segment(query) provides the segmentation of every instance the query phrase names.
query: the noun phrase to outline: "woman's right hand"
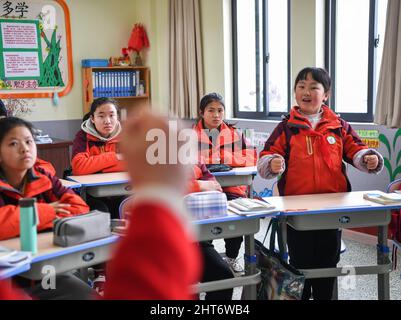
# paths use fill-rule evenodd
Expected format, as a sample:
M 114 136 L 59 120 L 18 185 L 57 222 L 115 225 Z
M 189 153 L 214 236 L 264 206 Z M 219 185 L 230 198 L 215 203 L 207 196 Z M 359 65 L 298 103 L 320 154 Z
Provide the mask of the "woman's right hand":
M 200 187 L 200 191 L 217 191 L 222 192 L 222 189 L 220 185 L 217 181 L 208 181 L 198 180 L 199 186 Z
M 69 216 L 70 212 L 68 210 L 64 209 L 69 207 L 72 205 L 68 204 L 60 203 L 59 201 L 55 201 L 57 202 L 49 203 L 50 206 L 52 206 L 56 213 L 68 214 Z

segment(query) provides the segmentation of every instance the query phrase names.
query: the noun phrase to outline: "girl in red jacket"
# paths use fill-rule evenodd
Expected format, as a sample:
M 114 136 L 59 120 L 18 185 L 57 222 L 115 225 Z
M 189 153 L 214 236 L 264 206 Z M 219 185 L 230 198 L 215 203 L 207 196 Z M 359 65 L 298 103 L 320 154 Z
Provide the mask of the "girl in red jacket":
M 39 167 L 42 168 L 53 176 L 56 175 L 56 171 L 54 167 L 51 163 L 41 159 L 37 158 L 36 160 L 35 167 Z M 1 99 L 0 101 L 0 119 L 8 117 L 8 113 L 6 108 Z
M 258 161 L 258 172 L 261 177 L 267 179 L 273 178 L 281 174 L 278 185 L 280 195 L 295 195 L 352 191 L 346 173 L 345 161 L 363 172 L 375 174 L 379 173 L 383 166 L 383 158 L 376 150 L 368 148 L 360 139 L 351 126 L 332 111 L 325 104 L 330 94 L 331 79 L 326 71 L 320 68 L 305 68 L 297 75 L 294 88 L 297 105 L 291 109 L 290 113 L 274 130 L 267 141 Z M 287 225 L 290 263 L 295 267 L 300 269 L 335 268 L 340 258 L 341 236 L 341 230 L 298 231 Z M 302 298 L 308 300 L 311 296 L 316 300 L 330 300 L 332 297 L 335 278 L 306 279 Z
M 222 96 L 216 93 L 211 93 L 204 96 L 200 102 L 200 119 L 197 123 L 194 128 L 198 135 L 198 146 L 202 160 L 208 165 L 219 164 L 225 164 L 234 167 L 239 167 L 252 166 L 256 165 L 257 157 L 256 149 L 250 146 L 244 136 L 235 127 L 224 122 L 225 110 L 225 106 Z M 243 270 L 237 258 L 243 239 L 241 236 L 235 238 L 225 239 L 226 253 L 226 260 L 232 268 L 234 272 L 242 272 Z M 247 186 L 232 186 L 223 188 L 223 192 L 227 194 L 227 199 L 230 200 L 240 197 L 247 197 Z
M 38 231 L 49 229 L 53 228 L 53 221 L 58 217 L 66 217 L 86 213 L 90 210 L 83 200 L 71 190 L 64 187 L 58 179 L 42 169 L 34 167 L 37 151 L 32 132 L 33 128 L 31 124 L 19 118 L 11 117 L 0 119 L 0 240 L 19 236 L 20 229 L 19 208 L 19 200 L 23 198 L 36 198 L 39 220 Z M 62 275 L 57 280 L 60 285 L 52 294 L 54 297 L 61 296 L 68 298 L 82 298 L 82 294 L 89 294 L 92 290 L 86 284 L 75 277 L 68 275 Z M 49 293 L 39 284 L 33 288 L 36 297 L 41 298 L 49 297 Z M 27 285 L 26 281 L 19 280 L 23 286 Z
M 19 199 L 26 197 L 36 197 L 40 224 L 38 226 L 38 230 L 42 230 L 52 228 L 53 224 L 53 220 L 57 217 L 61 217 L 85 213 L 89 211 L 89 208 L 83 200 L 71 190 L 64 187 L 58 179 L 42 169 L 34 167 L 37 152 L 36 145 L 33 139 L 32 130 L 32 125 L 22 119 L 10 117 L 11 118 L 4 118 L 0 120 L 0 240 L 14 237 L 19 235 L 19 210 L 18 203 Z
M 125 166 L 120 152 L 118 146 L 118 141 L 121 130 L 121 125 L 119 121 L 119 108 L 117 102 L 113 99 L 103 97 L 94 100 L 91 106 L 90 111 L 86 116 L 81 126 L 81 130 L 77 133 L 73 143 L 72 162 L 71 160 L 72 170 L 74 175 L 85 175 L 98 173 L 117 172 L 125 171 Z M 96 199 L 88 195 L 86 200 L 91 208 L 109 212 L 111 213 L 112 218 L 118 218 L 118 209 L 123 197 L 112 197 Z

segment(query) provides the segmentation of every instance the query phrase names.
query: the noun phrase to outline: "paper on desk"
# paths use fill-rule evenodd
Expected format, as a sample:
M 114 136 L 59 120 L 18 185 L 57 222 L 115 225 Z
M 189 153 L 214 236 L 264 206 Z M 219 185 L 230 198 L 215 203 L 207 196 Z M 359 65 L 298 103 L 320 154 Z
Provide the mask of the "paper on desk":
M 233 207 L 229 206 L 228 209 L 230 211 L 238 215 L 245 216 L 250 216 L 258 214 L 266 214 L 275 213 L 279 211 L 275 208 L 262 210 L 254 211 L 241 211 Z
M 0 267 L 17 267 L 24 264 L 28 263 L 31 259 L 31 253 L 29 252 L 25 252 L 12 250 L 2 247 L 0 247 Z

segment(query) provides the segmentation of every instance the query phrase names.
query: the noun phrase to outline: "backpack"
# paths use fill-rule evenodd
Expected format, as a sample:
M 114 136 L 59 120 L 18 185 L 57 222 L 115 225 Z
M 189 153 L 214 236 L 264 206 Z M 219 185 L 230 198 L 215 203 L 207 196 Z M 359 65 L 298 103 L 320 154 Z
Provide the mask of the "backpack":
M 279 227 L 277 219 L 271 219 L 265 238 L 263 243 L 255 239 L 255 252 L 257 259 L 257 266 L 261 272 L 261 281 L 257 286 L 257 300 L 300 300 L 302 296 L 305 279 L 305 276 L 299 271 L 290 265 L 283 259 L 279 253 L 275 252 L 275 240 L 277 234 L 278 238 L 280 251 L 284 250 L 283 249 Z M 266 248 L 263 244 L 270 228 L 272 230 L 270 240 L 270 248 Z

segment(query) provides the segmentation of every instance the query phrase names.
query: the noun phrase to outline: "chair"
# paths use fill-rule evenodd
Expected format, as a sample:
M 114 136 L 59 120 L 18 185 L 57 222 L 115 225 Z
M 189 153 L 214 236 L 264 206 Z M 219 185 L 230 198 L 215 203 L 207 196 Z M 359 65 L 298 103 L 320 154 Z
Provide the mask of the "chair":
M 133 199 L 133 195 L 130 196 L 126 198 L 120 203 L 119 208 L 119 218 L 122 219 L 127 219 L 126 212 L 128 211 L 130 204 Z
M 399 190 L 401 186 L 401 179 L 397 179 L 395 180 L 388 185 L 386 191 L 388 193 L 394 192 L 395 190 Z

